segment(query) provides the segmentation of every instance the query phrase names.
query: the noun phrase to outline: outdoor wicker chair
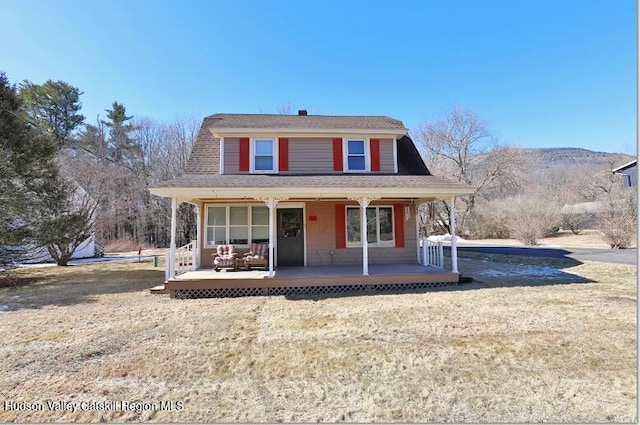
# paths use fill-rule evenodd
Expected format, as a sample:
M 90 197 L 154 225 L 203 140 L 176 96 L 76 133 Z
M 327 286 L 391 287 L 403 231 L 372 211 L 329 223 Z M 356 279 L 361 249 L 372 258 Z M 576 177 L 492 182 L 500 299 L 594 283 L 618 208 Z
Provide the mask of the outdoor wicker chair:
M 237 254 L 234 245 L 218 245 L 216 253 L 212 254 L 213 259 L 214 269 L 216 272 L 223 268 L 231 268 L 235 270 L 237 267 L 236 258 Z
M 268 244 L 264 243 L 252 243 L 249 252 L 244 255 L 245 265 L 246 269 L 250 269 L 252 266 L 256 266 L 267 267 L 268 249 Z

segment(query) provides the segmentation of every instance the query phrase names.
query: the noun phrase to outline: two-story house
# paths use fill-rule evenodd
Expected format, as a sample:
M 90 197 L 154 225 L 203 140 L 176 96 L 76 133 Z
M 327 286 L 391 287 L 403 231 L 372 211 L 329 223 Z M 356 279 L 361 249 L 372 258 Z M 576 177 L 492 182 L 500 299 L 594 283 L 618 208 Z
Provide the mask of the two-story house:
M 201 290 L 198 295 L 215 294 L 215 288 L 236 288 L 242 286 L 262 288 L 311 286 L 458 282 L 455 237 L 452 249 L 452 271 L 433 266 L 435 253 L 428 259 L 426 243 L 419 240 L 416 214 L 419 203 L 439 198 L 454 200 L 456 196 L 470 193 L 472 188 L 430 174 L 401 121 L 383 116 L 321 116 L 299 111 L 298 115 L 236 114 L 216 114 L 205 118 L 183 175 L 152 188 L 151 193 L 172 199 L 172 241 L 175 237 L 176 206 L 179 201 L 196 205 L 198 213 L 197 242 L 189 248 L 194 259 L 193 270 L 205 271 L 211 267 L 211 257 L 218 245 L 233 244 L 241 255 L 252 243 L 263 242 L 269 245 L 268 271 L 252 281 L 243 273 L 200 274 L 188 273 L 176 277 L 176 245 L 172 242 L 169 256 L 166 287 L 172 294 Z

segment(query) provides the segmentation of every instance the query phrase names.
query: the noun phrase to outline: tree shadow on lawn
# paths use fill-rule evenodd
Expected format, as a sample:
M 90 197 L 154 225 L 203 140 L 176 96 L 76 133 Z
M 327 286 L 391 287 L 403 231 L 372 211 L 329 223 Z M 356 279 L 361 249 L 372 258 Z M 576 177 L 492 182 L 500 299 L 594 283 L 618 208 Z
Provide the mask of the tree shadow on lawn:
M 317 301 L 331 298 L 416 293 L 459 291 L 463 291 L 493 288 L 522 287 L 534 287 L 571 284 L 585 284 L 598 282 L 579 275 L 562 270 L 584 264 L 570 257 L 528 257 L 517 255 L 491 254 L 466 252 L 459 257 L 459 269 L 461 273 L 461 283 L 439 287 L 415 289 L 377 290 L 373 287 L 369 290 L 338 293 L 329 293 L 306 295 L 292 295 L 285 298 L 292 300 L 312 300 Z M 445 269 L 450 269 L 450 258 L 445 258 Z
M 0 314 L 4 311 L 12 311 L 26 309 L 37 309 L 48 306 L 65 306 L 83 303 L 93 303 L 98 301 L 96 297 L 103 295 L 135 292 L 149 289 L 164 281 L 164 270 L 106 270 L 95 267 L 66 266 L 63 273 L 55 273 L 47 274 L 45 270 L 34 276 L 17 274 L 11 276 L 12 284 L 0 288 Z

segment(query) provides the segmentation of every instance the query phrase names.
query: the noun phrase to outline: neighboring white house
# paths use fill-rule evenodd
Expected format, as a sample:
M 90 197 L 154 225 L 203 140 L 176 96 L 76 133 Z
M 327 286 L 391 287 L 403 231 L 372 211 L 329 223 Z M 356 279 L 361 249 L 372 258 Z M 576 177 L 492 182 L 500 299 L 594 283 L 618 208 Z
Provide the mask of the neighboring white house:
M 20 263 L 30 264 L 50 262 L 54 260 L 53 259 L 45 246 L 25 246 L 26 252 L 19 261 Z M 86 258 L 95 257 L 95 237 L 91 235 L 91 237 L 82 242 L 73 254 L 72 259 Z

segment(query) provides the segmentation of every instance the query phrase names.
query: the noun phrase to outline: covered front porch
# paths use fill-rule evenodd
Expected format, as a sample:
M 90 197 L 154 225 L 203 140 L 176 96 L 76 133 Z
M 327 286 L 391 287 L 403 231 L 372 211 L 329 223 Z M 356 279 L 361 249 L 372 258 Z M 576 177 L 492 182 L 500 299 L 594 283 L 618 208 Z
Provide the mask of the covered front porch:
M 183 298 L 221 297 L 273 295 L 294 295 L 348 292 L 359 292 L 393 290 L 412 290 L 444 286 L 458 283 L 459 274 L 434 266 L 423 266 L 419 264 L 369 264 L 369 275 L 363 275 L 361 266 L 354 265 L 280 267 L 277 274 L 270 278 L 268 270 L 230 271 L 216 272 L 210 269 L 188 271 L 165 283 L 165 289 L 172 297 Z
M 371 178 L 367 176 L 340 176 L 335 186 L 298 187 L 304 177 L 295 177 L 295 186 L 291 176 L 268 177 L 267 187 L 220 187 L 167 189 L 157 193 L 172 198 L 171 247 L 167 256 L 165 289 L 174 296 L 220 296 L 225 291 L 234 291 L 225 296 L 341 291 L 351 288 L 356 290 L 401 289 L 409 285 L 414 288 L 448 285 L 459 280 L 455 236 L 455 197 L 468 191 L 466 187 L 448 187 L 443 183 L 432 181 L 433 176 L 392 176 Z M 426 239 L 418 219 L 420 205 L 437 199 L 446 200 L 449 206 L 452 238 L 450 264 L 445 270 L 442 247 Z M 236 270 L 217 272 L 210 270 L 212 255 L 218 245 L 234 245 L 241 258 L 252 243 L 264 243 L 269 247 L 265 268 L 250 271 Z M 194 204 L 197 217 L 197 232 L 191 243 L 182 247 L 175 246 L 176 212 L 179 201 Z M 321 185 L 324 177 L 311 176 L 307 179 L 309 184 Z M 396 186 L 387 188 L 385 178 L 398 180 Z M 282 188 L 271 185 L 282 181 Z M 429 189 L 435 182 L 438 187 Z
M 385 200 L 369 197 L 350 197 L 344 200 L 296 199 L 269 198 L 252 201 L 228 201 L 187 200 L 196 206 L 197 216 L 197 239 L 182 247 L 175 247 L 174 241 L 167 255 L 166 281 L 170 282 L 194 271 L 207 271 L 211 266 L 211 256 L 217 244 L 236 243 L 240 258 L 247 249 L 246 242 L 254 240 L 251 236 L 256 225 L 245 219 L 259 208 L 266 209 L 264 217 L 268 215 L 267 238 L 263 239 L 268 245 L 268 262 L 265 273 L 259 273 L 260 277 L 275 278 L 283 272 L 288 279 L 289 271 L 297 268 L 284 266 L 306 266 L 307 274 L 312 273 L 312 266 L 327 266 L 322 274 L 327 276 L 327 270 L 334 270 L 333 275 L 369 276 L 371 267 L 380 266 L 388 269 L 409 268 L 420 273 L 432 273 L 444 270 L 444 263 L 442 245 L 428 240 L 421 232 L 417 219 L 419 206 L 424 199 L 389 198 Z M 245 236 L 249 235 L 248 240 L 231 239 L 213 240 L 211 231 L 204 233 L 203 228 L 210 222 L 214 209 L 222 213 L 223 222 L 231 222 L 232 212 L 244 212 Z M 451 273 L 458 275 L 455 238 L 452 239 Z M 452 229 L 455 235 L 455 213 L 454 198 L 450 198 Z M 175 212 L 178 200 L 173 198 L 172 228 L 175 228 Z M 230 225 L 226 229 L 222 224 L 223 235 L 230 235 Z M 387 213 L 386 226 L 382 225 L 383 212 Z M 298 256 L 297 264 L 289 261 L 292 255 Z M 292 242 L 296 242 L 293 250 L 284 248 Z M 291 213 L 295 213 L 296 220 L 291 221 Z M 288 218 L 286 228 L 283 224 L 284 217 Z M 242 271 L 232 271 L 242 277 Z M 209 276 L 218 276 L 212 270 Z M 364 239 L 368 240 L 366 244 L 360 243 Z

